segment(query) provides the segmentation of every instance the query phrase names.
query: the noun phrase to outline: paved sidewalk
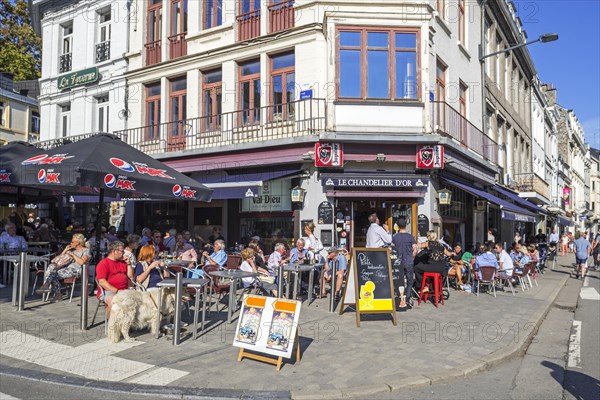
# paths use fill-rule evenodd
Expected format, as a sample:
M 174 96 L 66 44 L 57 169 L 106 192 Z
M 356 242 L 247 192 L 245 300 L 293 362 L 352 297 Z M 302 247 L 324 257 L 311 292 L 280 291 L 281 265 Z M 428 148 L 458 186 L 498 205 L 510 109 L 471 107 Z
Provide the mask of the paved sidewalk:
M 538 276 L 538 286 L 523 293 L 519 288 L 515 297 L 509 292 L 498 291 L 497 299 L 490 294 L 475 295 L 451 290 L 451 297 L 438 310 L 432 303 L 416 305 L 412 310 L 398 313 L 398 325 L 394 327 L 389 316 L 362 317 L 361 328 L 355 326 L 355 314 L 351 311 L 341 315 L 328 312 L 328 299 L 317 300 L 309 307 L 303 305 L 300 318 L 301 363 L 290 360 L 277 373 L 274 366 L 247 359 L 237 363 L 238 348 L 232 346 L 235 325 L 224 322 L 226 315 L 213 312 L 209 315 L 208 332 L 197 340 L 185 339 L 180 346 L 174 347 L 164 338 L 156 340 L 146 331 L 133 333 L 140 342 L 111 345 L 106 342 L 102 323 L 86 332 L 79 331 L 79 306 L 76 302 L 42 303 L 36 297 L 28 298 L 26 311 L 16 312 L 10 303 L 10 288 L 0 289 L 0 373 L 13 367 L 40 372 L 54 373 L 69 378 L 99 379 L 109 381 L 104 387 L 119 387 L 123 390 L 141 389 L 150 384 L 178 390 L 201 388 L 254 391 L 275 391 L 269 395 L 263 392 L 264 397 L 279 397 L 284 393 L 294 399 L 358 397 L 465 376 L 488 368 L 523 351 L 569 276 L 573 257 L 559 257 L 557 270 Z M 97 303 L 90 297 L 90 320 Z M 190 320 L 184 309 L 184 318 Z

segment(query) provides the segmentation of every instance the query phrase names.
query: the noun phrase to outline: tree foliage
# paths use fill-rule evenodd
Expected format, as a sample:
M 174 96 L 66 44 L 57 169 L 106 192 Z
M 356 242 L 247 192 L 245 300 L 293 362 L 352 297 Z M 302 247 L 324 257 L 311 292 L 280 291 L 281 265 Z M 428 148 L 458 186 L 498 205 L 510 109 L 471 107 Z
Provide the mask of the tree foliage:
M 0 0 L 0 71 L 14 73 L 14 80 L 21 80 L 36 79 L 40 77 L 41 67 L 41 39 L 34 31 L 28 9 L 28 4 L 26 0 Z

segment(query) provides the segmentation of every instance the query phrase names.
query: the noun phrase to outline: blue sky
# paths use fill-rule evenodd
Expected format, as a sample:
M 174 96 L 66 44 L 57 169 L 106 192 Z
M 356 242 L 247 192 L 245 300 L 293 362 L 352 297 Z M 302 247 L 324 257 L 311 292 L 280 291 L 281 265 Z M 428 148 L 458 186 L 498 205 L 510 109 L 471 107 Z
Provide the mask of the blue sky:
M 529 49 L 542 82 L 553 83 L 557 90 L 558 103 L 566 108 L 573 109 L 584 129 L 587 143 L 596 148 L 600 147 L 600 0 L 516 0 L 515 4 L 530 41 L 543 33 L 554 32 L 559 33 L 559 40 L 555 42 L 532 44 Z

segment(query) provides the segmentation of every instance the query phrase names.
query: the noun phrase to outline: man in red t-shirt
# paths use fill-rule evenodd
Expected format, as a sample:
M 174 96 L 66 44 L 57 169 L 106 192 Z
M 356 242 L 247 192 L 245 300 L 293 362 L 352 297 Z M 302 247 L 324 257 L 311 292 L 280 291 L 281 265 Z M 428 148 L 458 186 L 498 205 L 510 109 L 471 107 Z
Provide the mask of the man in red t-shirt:
M 119 241 L 114 241 L 109 243 L 108 248 L 108 253 L 107 257 L 100 261 L 96 267 L 96 277 L 100 286 L 102 287 L 103 293 L 99 290 L 97 294 L 98 298 L 104 300 L 106 304 L 107 319 L 110 315 L 111 305 L 112 299 L 118 291 L 127 289 L 129 281 L 128 274 L 128 268 L 127 263 L 123 260 L 124 244 Z

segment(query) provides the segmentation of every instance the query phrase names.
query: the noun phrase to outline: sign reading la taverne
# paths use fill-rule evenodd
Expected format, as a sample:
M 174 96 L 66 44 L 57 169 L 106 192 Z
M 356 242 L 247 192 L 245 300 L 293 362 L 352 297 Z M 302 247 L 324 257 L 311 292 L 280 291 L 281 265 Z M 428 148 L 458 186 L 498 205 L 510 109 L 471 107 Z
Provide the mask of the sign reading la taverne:
M 59 76 L 57 85 L 59 90 L 61 90 L 70 88 L 95 82 L 99 80 L 99 73 L 97 67 L 92 67 L 83 70 L 72 72 Z

